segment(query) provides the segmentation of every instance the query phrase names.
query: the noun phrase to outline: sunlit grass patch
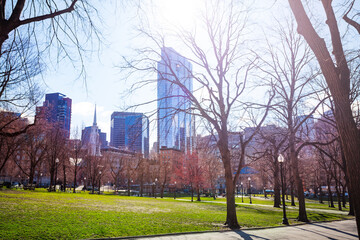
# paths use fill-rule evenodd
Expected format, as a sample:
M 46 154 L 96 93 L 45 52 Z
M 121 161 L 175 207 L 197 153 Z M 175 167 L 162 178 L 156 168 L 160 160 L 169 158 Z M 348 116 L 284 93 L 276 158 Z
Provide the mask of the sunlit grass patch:
M 226 204 L 217 203 L 195 202 L 174 200 L 169 198 L 165 199 L 160 199 L 106 195 L 100 195 L 84 193 L 50 193 L 42 191 L 22 191 L 2 190 L 0 194 L 0 239 L 76 239 L 143 235 L 224 229 L 223 224 L 226 217 Z M 281 210 L 255 206 L 239 205 L 237 209 L 239 223 L 243 227 L 252 227 L 275 226 L 281 225 L 282 214 Z M 308 214 L 311 220 L 318 221 L 341 219 L 347 218 L 347 216 L 332 214 L 316 213 L 312 212 Z M 288 210 L 290 223 L 296 222 L 297 210 Z

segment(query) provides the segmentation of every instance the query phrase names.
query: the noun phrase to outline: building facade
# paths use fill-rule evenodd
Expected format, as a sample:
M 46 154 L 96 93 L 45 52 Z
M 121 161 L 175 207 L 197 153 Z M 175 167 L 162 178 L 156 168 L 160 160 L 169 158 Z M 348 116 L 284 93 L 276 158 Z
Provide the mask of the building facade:
M 179 54 L 173 48 L 162 48 L 161 53 L 161 59 L 158 63 L 157 97 L 158 101 L 158 124 L 157 128 L 158 132 L 158 151 L 162 148 L 178 149 L 178 150 L 186 152 L 192 152 L 193 146 L 194 124 L 193 117 L 191 114 L 191 103 L 184 89 L 185 88 L 192 93 L 193 89 L 192 72 L 192 65 L 187 59 Z M 182 84 L 184 88 L 181 87 Z
M 111 125 L 110 142 L 110 146 L 135 152 L 136 153 L 142 153 L 145 157 L 149 157 L 149 121 L 147 117 L 143 113 L 121 112 L 114 112 L 111 116 Z
M 68 139 L 70 137 L 71 115 L 72 99 L 68 98 L 63 94 L 59 93 L 52 93 L 50 94 L 46 94 L 44 102 L 42 106 L 36 108 L 36 118 L 41 118 L 45 119 L 50 123 L 56 124 L 65 131 L 65 134 Z
M 86 145 L 87 144 L 89 143 L 91 130 L 92 126 L 87 126 L 89 127 L 85 127 L 82 131 L 82 135 L 81 138 L 82 144 Z M 102 130 L 98 128 L 98 132 L 101 148 L 107 147 L 108 143 L 106 139 L 106 133 L 101 131 Z
M 88 151 L 88 155 L 93 156 L 100 156 L 101 154 L 100 150 L 105 147 L 107 146 L 106 135 L 106 133 L 101 132 L 97 125 L 96 109 L 95 105 L 94 117 L 92 126 L 85 127 L 82 131 L 82 135 L 81 140 L 83 148 L 86 148 Z

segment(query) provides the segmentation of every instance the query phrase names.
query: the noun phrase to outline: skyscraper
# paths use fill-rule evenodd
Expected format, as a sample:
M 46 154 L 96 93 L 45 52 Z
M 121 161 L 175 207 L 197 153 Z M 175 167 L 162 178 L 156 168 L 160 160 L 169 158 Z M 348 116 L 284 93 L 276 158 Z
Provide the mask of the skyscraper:
M 148 157 L 149 153 L 149 121 L 147 117 L 142 113 L 120 112 L 114 112 L 111 116 L 111 125 L 110 142 L 110 146 L 126 149 L 132 151 L 139 153 L 143 153 L 144 157 Z
M 161 51 L 161 59 L 158 63 L 158 81 L 157 86 L 158 108 L 158 148 L 171 148 L 187 152 L 191 152 L 193 147 L 193 133 L 194 129 L 193 124 L 193 117 L 190 110 L 191 104 L 184 89 L 185 88 L 192 93 L 193 89 L 192 72 L 192 65 L 187 59 L 179 54 L 173 49 L 164 47 Z M 172 82 L 177 82 L 180 84 L 175 84 Z M 183 88 L 178 85 L 183 84 Z
M 64 94 L 58 93 L 53 93 L 49 94 L 46 94 L 45 99 L 43 106 L 36 108 L 36 118 L 45 118 L 48 122 L 56 124 L 61 128 L 65 130 L 65 134 L 68 139 L 70 136 L 71 114 L 71 109 L 72 101 L 70 98 L 66 98 Z

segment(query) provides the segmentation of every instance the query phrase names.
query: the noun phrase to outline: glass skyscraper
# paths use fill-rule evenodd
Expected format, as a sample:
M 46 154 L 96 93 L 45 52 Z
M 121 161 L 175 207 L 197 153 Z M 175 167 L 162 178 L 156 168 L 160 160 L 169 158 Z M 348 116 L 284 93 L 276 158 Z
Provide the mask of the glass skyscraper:
M 45 99 L 43 106 L 36 108 L 36 117 L 40 117 L 46 119 L 48 122 L 56 124 L 61 128 L 65 130 L 65 134 L 68 139 L 70 136 L 71 114 L 71 110 L 72 100 L 64 96 L 66 95 L 59 93 L 52 93 L 50 94 L 46 94 Z
M 143 113 L 121 112 L 114 112 L 111 116 L 111 125 L 110 142 L 110 146 L 116 147 L 121 149 L 125 149 L 139 153 L 143 153 L 144 157 L 148 157 L 149 153 L 149 121 L 147 117 Z
M 161 59 L 158 63 L 158 79 L 157 86 L 158 108 L 158 148 L 171 148 L 187 152 L 192 152 L 193 144 L 193 133 L 194 129 L 193 124 L 193 117 L 191 114 L 191 103 L 183 89 L 186 88 L 191 92 L 193 91 L 192 70 L 192 65 L 186 58 L 182 56 L 173 49 L 164 47 L 161 51 Z M 183 84 L 183 88 L 179 86 Z

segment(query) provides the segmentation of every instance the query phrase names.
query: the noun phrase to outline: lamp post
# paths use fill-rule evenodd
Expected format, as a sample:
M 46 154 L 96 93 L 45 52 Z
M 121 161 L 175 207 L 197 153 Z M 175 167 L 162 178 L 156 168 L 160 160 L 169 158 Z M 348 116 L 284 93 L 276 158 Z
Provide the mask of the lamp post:
M 39 185 L 41 185 L 38 187 L 41 187 L 42 175 L 44 174 L 40 173 Z
M 158 179 L 156 178 L 155 177 L 154 187 L 155 191 L 154 189 L 154 198 L 156 198 L 156 188 Z
M 243 199 L 244 192 L 243 189 L 243 182 L 241 182 L 241 186 L 242 198 L 242 204 L 244 202 Z
M 176 180 L 174 183 L 174 199 L 176 199 Z
M 57 177 L 58 167 L 59 160 L 60 159 L 56 158 L 55 163 L 55 184 L 54 191 L 56 191 L 57 179 L 58 181 Z
M 100 170 L 99 172 L 99 189 L 98 194 L 100 194 L 101 180 L 101 176 L 102 172 Z
M 87 190 L 86 185 L 87 181 L 86 183 L 86 177 L 84 177 L 84 186 L 85 192 Z
M 284 195 L 285 191 L 284 189 L 283 172 L 283 166 L 284 158 L 282 154 L 281 153 L 278 157 L 278 161 L 280 164 L 280 172 L 281 178 L 282 192 L 283 214 L 282 224 L 289 225 L 289 224 L 288 220 L 286 216 L 285 199 Z
M 155 182 L 153 182 L 152 185 L 152 196 L 155 197 Z
M 252 178 L 248 177 L 249 191 L 250 204 L 252 204 L 251 193 L 251 184 L 250 183 L 251 179 Z

